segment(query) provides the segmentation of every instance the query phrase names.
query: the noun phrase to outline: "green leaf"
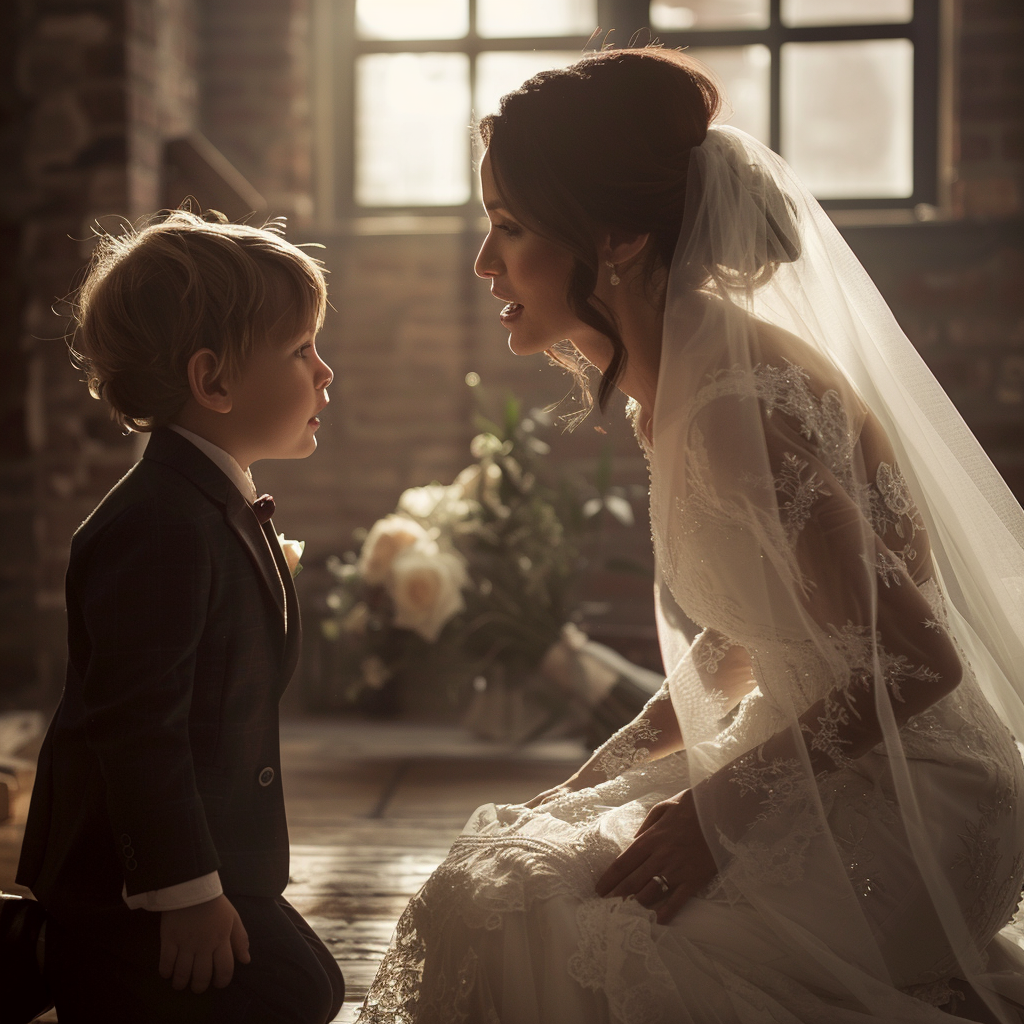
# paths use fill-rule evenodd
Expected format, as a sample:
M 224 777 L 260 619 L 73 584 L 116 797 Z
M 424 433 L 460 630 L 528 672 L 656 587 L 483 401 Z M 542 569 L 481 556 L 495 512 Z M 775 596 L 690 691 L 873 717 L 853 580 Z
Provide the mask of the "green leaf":
M 505 430 L 503 439 L 512 439 L 519 424 L 520 416 L 520 404 L 517 398 L 513 395 L 509 394 L 506 399 L 504 410 L 504 422 Z

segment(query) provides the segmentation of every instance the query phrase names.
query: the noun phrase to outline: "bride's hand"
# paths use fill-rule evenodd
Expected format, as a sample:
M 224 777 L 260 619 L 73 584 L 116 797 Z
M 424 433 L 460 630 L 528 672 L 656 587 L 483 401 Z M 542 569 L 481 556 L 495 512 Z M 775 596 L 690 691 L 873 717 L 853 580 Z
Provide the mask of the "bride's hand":
M 582 767 L 564 782 L 537 795 L 523 805 L 530 809 L 535 809 L 552 800 L 567 794 L 594 787 L 607 780 L 607 775 L 599 770 L 596 765 L 597 752 Z
M 574 791 L 571 785 L 573 780 L 567 781 L 538 794 L 522 805 L 529 809 L 535 809 L 550 801 L 563 795 Z
M 702 890 L 717 874 L 717 865 L 701 831 L 691 789 L 653 806 L 640 827 L 632 843 L 609 867 L 597 882 L 596 890 L 599 896 L 635 897 L 643 905 L 656 910 L 658 924 L 668 924 L 688 900 Z

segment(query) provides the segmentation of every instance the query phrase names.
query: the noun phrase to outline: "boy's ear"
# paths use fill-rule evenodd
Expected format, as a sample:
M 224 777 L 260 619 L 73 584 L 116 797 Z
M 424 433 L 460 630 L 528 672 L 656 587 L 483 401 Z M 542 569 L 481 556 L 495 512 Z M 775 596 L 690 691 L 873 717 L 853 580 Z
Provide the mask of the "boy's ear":
M 202 348 L 192 355 L 188 364 L 188 378 L 193 399 L 202 407 L 218 413 L 227 413 L 231 411 L 232 403 L 231 398 L 222 383 L 218 358 L 212 350 Z
M 599 256 L 602 262 L 606 262 L 618 265 L 627 263 L 642 253 L 650 238 L 650 233 L 633 234 L 616 231 L 608 233 L 604 236 L 599 247 Z

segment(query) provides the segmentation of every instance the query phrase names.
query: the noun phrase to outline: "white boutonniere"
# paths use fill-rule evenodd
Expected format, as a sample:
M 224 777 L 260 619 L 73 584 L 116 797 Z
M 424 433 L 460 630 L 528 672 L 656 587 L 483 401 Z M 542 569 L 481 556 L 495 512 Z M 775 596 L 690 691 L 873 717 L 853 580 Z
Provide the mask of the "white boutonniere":
M 302 569 L 301 560 L 305 545 L 304 541 L 286 539 L 284 534 L 278 533 L 277 538 L 284 554 L 290 573 L 293 578 L 297 576 Z

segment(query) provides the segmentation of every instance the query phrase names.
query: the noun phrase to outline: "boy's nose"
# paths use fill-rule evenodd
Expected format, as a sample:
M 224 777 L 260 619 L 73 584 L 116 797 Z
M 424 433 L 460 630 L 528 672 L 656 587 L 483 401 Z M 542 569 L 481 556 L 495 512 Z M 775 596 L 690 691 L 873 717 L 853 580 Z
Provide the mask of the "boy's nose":
M 330 366 L 324 360 L 320 359 L 321 366 L 317 385 L 318 389 L 324 389 L 330 386 L 333 381 L 333 372 Z

